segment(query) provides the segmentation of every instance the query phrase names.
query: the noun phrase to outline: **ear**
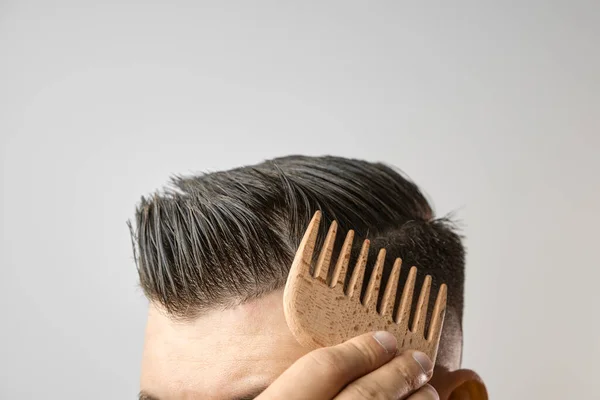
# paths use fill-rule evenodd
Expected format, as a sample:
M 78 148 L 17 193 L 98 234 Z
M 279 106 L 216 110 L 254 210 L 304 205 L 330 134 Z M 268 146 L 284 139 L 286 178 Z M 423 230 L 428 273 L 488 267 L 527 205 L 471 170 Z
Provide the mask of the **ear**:
M 454 371 L 440 370 L 437 368 L 430 383 L 435 387 L 439 394 L 441 400 L 488 400 L 487 390 L 483 381 L 478 374 L 471 370 L 466 369 L 462 369 Z

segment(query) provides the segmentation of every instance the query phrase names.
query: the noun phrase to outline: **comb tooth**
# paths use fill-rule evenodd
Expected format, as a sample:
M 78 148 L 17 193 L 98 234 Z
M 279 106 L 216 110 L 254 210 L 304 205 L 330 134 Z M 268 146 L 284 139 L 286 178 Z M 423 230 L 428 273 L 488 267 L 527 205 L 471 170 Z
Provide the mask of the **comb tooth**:
M 389 278 L 387 283 L 382 301 L 381 309 L 380 314 L 387 319 L 391 319 L 392 317 L 396 297 L 399 275 L 402 262 L 400 258 L 397 258 L 394 264 Z
M 316 265 L 314 273 L 314 277 L 321 279 L 325 282 L 327 281 L 327 277 L 329 270 L 332 252 L 334 245 L 337 229 L 337 223 L 334 219 L 329 229 Z
M 370 244 L 369 240 L 364 240 L 359 257 L 356 265 L 353 271 L 348 289 L 347 295 L 351 298 L 354 294 L 356 289 L 358 289 L 358 294 L 360 297 L 364 275 L 366 263 L 367 262 L 369 245 Z
M 378 296 L 380 288 L 383 267 L 385 262 L 386 251 L 383 247 L 379 252 L 375 265 L 372 271 L 363 303 L 365 307 L 369 307 L 376 308 Z
M 311 264 L 319 228 L 321 217 L 321 212 L 317 211 L 309 224 L 297 251 L 289 274 L 302 275 L 310 275 L 310 266 Z
M 440 338 L 441 333 L 444 320 L 446 307 L 447 297 L 447 288 L 446 284 L 442 284 L 439 290 L 433 312 L 432 321 L 430 325 L 429 332 L 427 338 L 428 341 L 433 342 L 438 342 Z
M 407 327 L 410 314 L 410 308 L 411 308 L 414 289 L 416 278 L 417 269 L 413 266 L 410 270 L 409 274 L 402 293 L 401 302 L 397 312 L 395 322 L 405 324 Z
M 334 270 L 330 286 L 334 287 L 339 284 L 342 285 L 342 290 L 346 279 L 346 273 L 347 269 L 350 259 L 352 246 L 354 235 L 354 230 L 349 230 L 337 260 Z
M 425 337 L 425 333 L 424 331 L 425 327 L 426 317 L 430 294 L 431 285 L 432 279 L 430 275 L 427 275 L 423 283 L 419 297 L 415 316 L 413 320 L 413 326 L 411 330 L 413 332 L 418 332 L 423 334 L 423 337 Z

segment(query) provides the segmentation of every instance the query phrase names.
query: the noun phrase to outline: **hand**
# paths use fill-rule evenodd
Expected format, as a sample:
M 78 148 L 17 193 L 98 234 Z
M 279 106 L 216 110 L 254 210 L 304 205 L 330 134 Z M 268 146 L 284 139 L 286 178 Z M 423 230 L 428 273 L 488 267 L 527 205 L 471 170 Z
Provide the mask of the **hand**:
M 423 353 L 410 350 L 397 356 L 397 339 L 389 332 L 376 332 L 359 336 L 339 345 L 315 350 L 302 357 L 289 368 L 260 395 L 256 400 L 363 400 L 367 399 L 394 400 L 439 400 L 437 392 L 426 382 L 432 377 L 433 365 L 430 359 Z

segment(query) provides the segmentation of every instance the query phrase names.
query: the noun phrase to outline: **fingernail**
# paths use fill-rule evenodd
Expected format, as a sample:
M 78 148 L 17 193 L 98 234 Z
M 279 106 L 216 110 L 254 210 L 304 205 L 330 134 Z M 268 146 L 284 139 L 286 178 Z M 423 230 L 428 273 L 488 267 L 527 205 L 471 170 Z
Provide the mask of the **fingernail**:
M 423 387 L 430 392 L 431 396 L 429 397 L 433 400 L 433 399 L 438 400 L 440 399 L 439 395 L 437 391 L 434 387 L 430 385 L 427 385 Z
M 385 331 L 377 331 L 372 337 L 384 348 L 386 352 L 391 354 L 395 354 L 397 350 L 397 340 L 395 336 L 389 332 Z
M 418 362 L 422 369 L 424 373 L 428 376 L 430 376 L 433 370 L 433 364 L 429 357 L 424 353 L 417 351 L 413 353 L 413 358 Z

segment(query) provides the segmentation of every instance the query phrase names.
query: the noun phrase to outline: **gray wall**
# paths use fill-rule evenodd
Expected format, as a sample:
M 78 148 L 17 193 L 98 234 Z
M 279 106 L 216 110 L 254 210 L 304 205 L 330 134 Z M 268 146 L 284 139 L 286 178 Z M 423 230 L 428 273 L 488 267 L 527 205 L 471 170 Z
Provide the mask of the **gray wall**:
M 465 365 L 481 372 L 495 399 L 588 399 L 596 386 L 600 353 L 598 230 L 600 223 L 600 59 L 598 48 L 600 13 L 598 2 L 459 2 L 402 6 L 399 2 L 239 2 L 151 2 L 5 1 L 0 2 L 0 156 L 1 162 L 0 399 L 133 399 L 137 388 L 146 303 L 137 286 L 126 224 L 140 195 L 159 187 L 171 174 L 223 169 L 290 153 L 333 154 L 388 162 L 399 166 L 424 188 L 440 215 L 455 210 L 464 226 L 468 256 Z

